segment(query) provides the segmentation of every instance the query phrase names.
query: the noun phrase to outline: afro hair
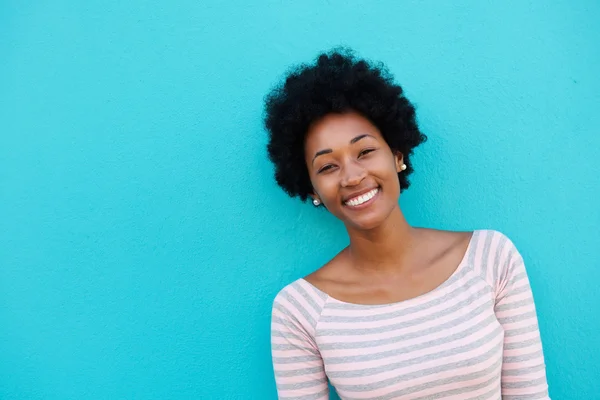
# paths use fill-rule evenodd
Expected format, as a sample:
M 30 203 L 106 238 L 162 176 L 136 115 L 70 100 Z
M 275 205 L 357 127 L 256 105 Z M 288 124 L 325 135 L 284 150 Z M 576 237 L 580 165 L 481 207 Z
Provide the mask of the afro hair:
M 304 141 L 310 126 L 329 114 L 336 113 L 357 112 L 372 122 L 379 130 L 391 149 L 402 153 L 407 169 L 398 174 L 401 191 L 409 187 L 408 175 L 413 171 L 410 159 L 413 149 L 428 139 L 417 127 L 414 107 L 406 98 L 401 87 L 393 82 L 393 77 L 383 65 L 370 63 L 362 59 L 357 59 L 350 49 L 337 49 L 318 56 L 314 65 L 300 65 L 291 70 L 284 81 L 274 88 L 265 98 L 265 116 L 264 123 L 269 135 L 267 149 L 269 158 L 275 166 L 275 178 L 278 185 L 291 197 L 298 197 L 305 201 L 313 191 L 304 156 Z

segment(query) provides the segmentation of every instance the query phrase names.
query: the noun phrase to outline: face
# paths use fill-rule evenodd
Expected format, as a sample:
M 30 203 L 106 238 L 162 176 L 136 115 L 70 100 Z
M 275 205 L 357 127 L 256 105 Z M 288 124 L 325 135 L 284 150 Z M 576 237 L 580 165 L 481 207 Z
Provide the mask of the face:
M 401 154 L 392 152 L 379 131 L 370 121 L 359 114 L 354 112 L 342 114 L 329 114 L 310 127 L 305 142 L 305 159 L 314 191 L 313 198 L 319 199 L 329 211 L 345 223 L 348 228 L 367 230 L 375 228 L 384 222 L 398 204 L 400 189 L 398 177 L 403 161 Z

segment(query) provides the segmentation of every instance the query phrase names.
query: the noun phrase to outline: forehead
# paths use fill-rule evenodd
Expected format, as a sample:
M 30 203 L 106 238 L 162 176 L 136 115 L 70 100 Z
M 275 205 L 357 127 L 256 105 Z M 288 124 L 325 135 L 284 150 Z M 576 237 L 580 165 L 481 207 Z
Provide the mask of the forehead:
M 308 131 L 305 141 L 305 149 L 307 156 L 311 153 L 323 149 L 333 149 L 351 145 L 350 141 L 358 135 L 369 134 L 373 136 L 379 140 L 383 140 L 380 131 L 369 120 L 357 113 L 351 112 L 342 114 L 329 114 L 311 126 Z

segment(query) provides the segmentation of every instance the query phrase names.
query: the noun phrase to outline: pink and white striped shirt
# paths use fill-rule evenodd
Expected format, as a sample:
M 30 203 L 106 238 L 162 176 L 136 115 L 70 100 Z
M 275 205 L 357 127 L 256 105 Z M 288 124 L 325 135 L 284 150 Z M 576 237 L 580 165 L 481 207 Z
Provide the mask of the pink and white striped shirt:
M 272 355 L 279 399 L 320 400 L 329 398 L 328 379 L 343 400 L 358 399 L 549 399 L 544 360 L 533 298 L 521 255 L 507 237 L 497 231 L 481 230 L 474 233 L 463 259 L 451 277 L 434 290 L 413 299 L 385 305 L 362 305 L 347 303 L 334 299 L 301 278 L 282 289 L 274 301 L 272 315 Z

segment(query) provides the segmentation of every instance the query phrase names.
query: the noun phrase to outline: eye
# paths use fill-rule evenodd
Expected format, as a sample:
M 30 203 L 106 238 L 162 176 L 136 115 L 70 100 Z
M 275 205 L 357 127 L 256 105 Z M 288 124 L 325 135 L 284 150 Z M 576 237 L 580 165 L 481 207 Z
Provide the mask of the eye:
M 372 152 L 376 150 L 377 149 L 371 148 L 367 148 L 369 149 L 365 149 L 361 150 L 358 156 L 359 157 L 363 156 Z
M 324 166 L 317 171 L 319 174 L 327 171 L 332 169 L 334 166 L 330 164 Z

